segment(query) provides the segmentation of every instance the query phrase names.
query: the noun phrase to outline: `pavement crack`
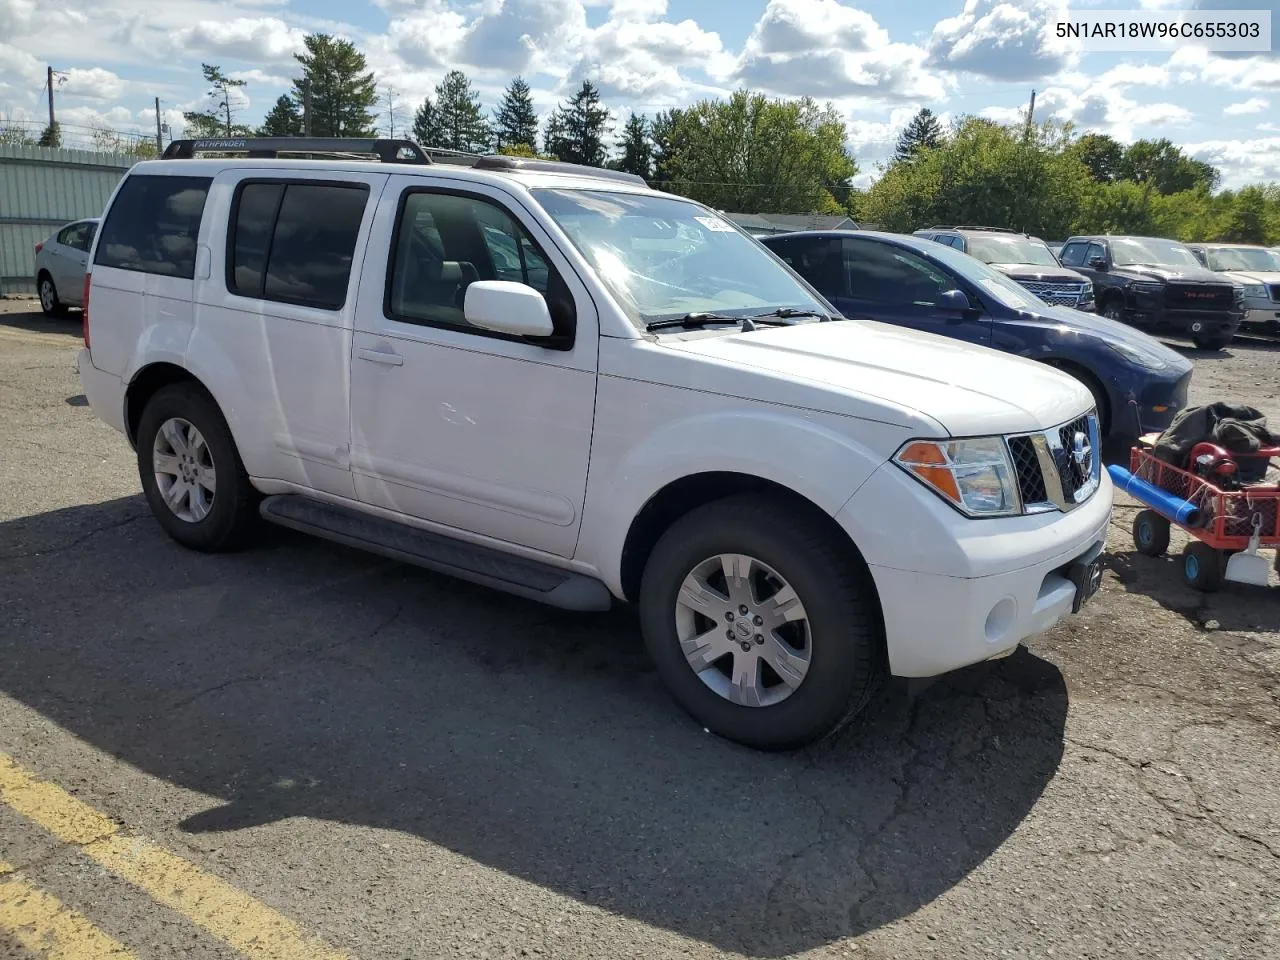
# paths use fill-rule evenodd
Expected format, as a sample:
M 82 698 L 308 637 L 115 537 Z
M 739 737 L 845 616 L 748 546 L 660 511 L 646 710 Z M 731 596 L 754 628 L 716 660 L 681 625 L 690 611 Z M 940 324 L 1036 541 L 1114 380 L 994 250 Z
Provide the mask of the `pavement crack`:
M 167 712 L 172 713 L 184 709 L 204 697 L 238 685 L 261 682 L 267 678 L 263 673 L 258 675 L 235 677 L 202 689 L 170 705 Z
M 72 549 L 99 534 L 120 528 L 147 517 L 148 513 L 139 513 L 122 519 L 99 525 L 85 532 L 68 542 L 41 549 L 22 551 L 0 554 L 0 561 L 19 559 L 30 559 L 64 552 Z

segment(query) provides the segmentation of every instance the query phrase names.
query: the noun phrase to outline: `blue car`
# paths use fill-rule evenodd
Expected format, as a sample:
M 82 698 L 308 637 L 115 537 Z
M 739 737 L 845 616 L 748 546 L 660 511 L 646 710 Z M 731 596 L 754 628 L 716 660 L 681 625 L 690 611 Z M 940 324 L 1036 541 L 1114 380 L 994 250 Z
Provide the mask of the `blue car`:
M 1193 367 L 1189 360 L 1160 342 L 1122 323 L 1071 308 L 1049 305 L 1012 280 L 973 257 L 927 239 L 869 231 L 820 231 L 773 235 L 760 240 L 818 290 L 844 316 L 885 322 L 987 346 L 1053 365 L 1082 381 L 1094 395 L 1104 436 L 1127 443 L 1143 433 L 1163 430 L 1186 403 Z

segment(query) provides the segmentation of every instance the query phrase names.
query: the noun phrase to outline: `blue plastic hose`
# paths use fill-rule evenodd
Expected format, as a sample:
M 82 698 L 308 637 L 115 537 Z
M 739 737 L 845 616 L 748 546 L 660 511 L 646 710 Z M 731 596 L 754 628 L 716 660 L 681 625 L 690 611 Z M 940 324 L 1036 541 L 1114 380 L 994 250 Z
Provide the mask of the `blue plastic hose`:
M 1134 475 L 1125 467 L 1118 465 L 1111 465 L 1107 468 L 1115 486 L 1172 521 L 1182 526 L 1195 527 L 1200 523 L 1200 510 L 1195 504 L 1167 492 Z

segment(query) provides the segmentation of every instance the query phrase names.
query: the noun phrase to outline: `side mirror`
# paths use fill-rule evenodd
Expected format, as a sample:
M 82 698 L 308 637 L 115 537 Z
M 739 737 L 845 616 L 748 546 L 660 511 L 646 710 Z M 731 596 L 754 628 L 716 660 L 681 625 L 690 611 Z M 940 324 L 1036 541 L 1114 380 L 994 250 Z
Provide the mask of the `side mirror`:
M 1105 257 L 1096 256 L 1089 259 L 1089 266 L 1095 270 L 1104 271 L 1107 269 L 1107 263 Z
M 967 312 L 973 308 L 968 297 L 962 290 L 952 289 L 943 292 L 938 298 L 936 306 L 940 309 L 961 312 Z
M 554 327 L 547 304 L 541 293 L 522 283 L 503 281 L 474 281 L 467 287 L 464 302 L 464 318 L 471 325 L 483 329 L 520 336 L 546 337 L 554 334 Z

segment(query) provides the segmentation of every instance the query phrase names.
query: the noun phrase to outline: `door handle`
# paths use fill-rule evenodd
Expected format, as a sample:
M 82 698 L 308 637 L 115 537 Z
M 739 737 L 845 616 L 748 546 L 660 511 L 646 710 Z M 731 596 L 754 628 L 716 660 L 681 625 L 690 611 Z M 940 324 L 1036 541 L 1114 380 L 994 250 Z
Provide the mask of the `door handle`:
M 404 361 L 401 356 L 393 352 L 383 351 L 364 348 L 357 349 L 357 356 L 361 359 L 377 363 L 396 366 L 402 365 Z

